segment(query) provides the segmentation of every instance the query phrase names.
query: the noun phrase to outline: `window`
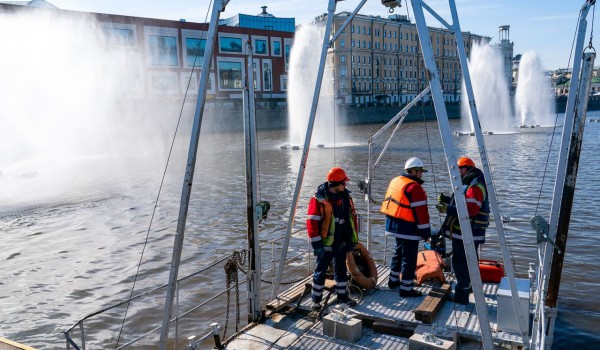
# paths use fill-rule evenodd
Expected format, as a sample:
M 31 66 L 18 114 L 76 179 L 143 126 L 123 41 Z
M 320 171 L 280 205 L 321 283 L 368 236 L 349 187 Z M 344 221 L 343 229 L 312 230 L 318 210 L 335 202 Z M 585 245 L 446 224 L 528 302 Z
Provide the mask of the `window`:
M 262 67 L 263 83 L 263 87 L 265 91 L 271 91 L 272 89 L 272 75 L 271 60 L 263 60 Z
M 178 82 L 178 74 L 175 72 L 152 72 L 149 77 L 149 88 L 152 93 L 159 94 L 175 94 L 179 93 Z
M 102 30 L 103 30 L 105 38 L 107 44 L 111 45 L 120 46 L 125 46 L 130 47 L 135 46 L 135 32 L 134 28 L 125 28 L 117 27 L 117 24 L 107 24 L 107 26 L 103 26 Z
M 243 49 L 242 42 L 242 38 L 238 38 L 226 37 L 225 36 L 218 38 L 220 39 L 219 43 L 221 52 L 241 53 L 243 52 L 242 47 Z
M 257 75 L 257 65 L 259 65 L 259 59 L 254 59 L 253 64 L 253 85 L 255 89 L 255 90 L 259 91 L 260 89 L 260 75 Z
M 346 57 L 345 55 L 341 55 L 340 58 L 340 63 L 345 64 L 346 62 Z
M 256 54 L 263 55 L 267 55 L 268 51 L 267 38 L 258 38 L 254 39 L 254 53 Z
M 345 77 L 347 74 L 347 69 L 344 65 L 343 67 L 340 67 L 340 76 Z
M 192 67 L 202 67 L 206 43 L 206 39 L 189 38 L 185 38 L 185 44 L 186 62 L 187 66 Z
M 281 90 L 283 91 L 287 91 L 287 87 L 288 77 L 285 75 L 281 75 L 280 78 L 280 82 Z
M 289 67 L 289 63 L 291 50 L 291 47 L 293 43 L 293 39 L 289 38 L 284 38 L 284 51 L 285 71 L 288 71 Z
M 340 40 L 340 47 L 343 48 L 345 47 L 345 40 Z
M 281 56 L 282 52 L 281 51 L 281 41 L 278 39 L 271 39 L 272 41 L 272 55 L 277 56 Z
M 242 62 L 228 61 L 218 61 L 218 67 L 219 89 L 241 89 L 243 85 L 242 82 Z
M 148 43 L 150 51 L 150 57 L 151 65 L 156 66 L 178 66 L 177 43 L 177 39 L 175 36 L 155 35 L 149 35 L 148 39 L 150 39 Z

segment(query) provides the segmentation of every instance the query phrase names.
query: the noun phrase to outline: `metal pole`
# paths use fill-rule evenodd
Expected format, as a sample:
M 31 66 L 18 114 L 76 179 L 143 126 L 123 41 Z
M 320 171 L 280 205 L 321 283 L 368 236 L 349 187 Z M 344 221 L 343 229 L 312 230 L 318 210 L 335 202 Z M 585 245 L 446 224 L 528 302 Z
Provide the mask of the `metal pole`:
M 328 49 L 331 43 L 330 38 L 336 4 L 336 0 L 329 0 L 327 20 L 324 35 L 319 66 L 318 73 L 313 94 L 313 98 L 307 128 L 300 165 L 291 208 L 284 241 L 282 247 L 281 257 L 279 262 L 276 279 L 274 285 L 272 298 L 276 299 L 281 279 L 292 230 L 304 173 L 308 157 L 313 127 L 317 109 Z
M 586 34 L 587 24 L 586 18 L 591 6 L 595 4 L 595 0 L 587 0 L 582 7 L 580 14 L 574 54 L 573 67 L 571 79 L 571 88 L 568 95 L 564 121 L 555 182 L 553 193 L 553 200 L 550 213 L 548 237 L 553 242 L 556 238 L 558 227 L 558 219 L 560 207 L 560 202 L 566 179 L 567 163 L 567 155 L 569 144 L 569 136 L 573 129 L 576 99 L 581 69 L 584 42 Z M 546 291 L 548 287 L 548 276 L 547 272 L 551 264 L 551 257 L 555 248 L 548 242 L 543 245 L 543 259 L 539 264 L 537 275 L 537 286 L 538 290 Z M 532 332 L 540 333 L 541 324 L 547 320 L 535 316 L 532 327 Z M 532 347 L 540 346 L 536 342 L 539 337 L 543 338 L 545 334 L 538 334 L 540 335 L 532 338 Z M 548 307 L 547 300 L 542 307 Z
M 506 267 L 505 271 L 507 276 L 512 296 L 513 306 L 524 345 L 528 346 L 529 342 L 528 337 L 528 327 L 529 323 L 519 311 L 521 307 L 514 272 L 513 264 L 508 250 L 508 246 L 499 208 L 496 192 L 494 187 L 488 159 L 475 100 L 470 74 L 468 68 L 467 57 L 459 22 L 456 6 L 454 1 L 450 1 L 453 25 L 451 29 L 455 34 L 460 61 L 463 73 L 463 77 L 471 115 L 473 128 L 477 143 L 482 164 L 482 168 L 486 181 L 487 193 L 495 220 L 499 241 L 504 263 Z M 473 274 L 480 275 L 479 268 L 474 271 L 470 271 L 471 279 Z
M 217 24 L 219 19 L 220 13 L 224 11 L 229 0 L 216 0 L 214 4 L 207 39 L 197 100 L 185 174 L 183 184 L 179 213 L 171 264 L 168 287 L 164 309 L 159 346 L 159 350 L 165 350 L 168 338 L 170 321 L 172 313 L 177 277 L 180 263 L 187 217 L 187 213 L 190 199 L 200 132 L 202 121 L 202 116 L 205 105 L 207 86 L 214 48 L 216 42 Z
M 261 273 L 260 244 L 258 223 L 258 219 L 256 211 L 257 193 L 256 139 L 256 126 L 255 109 L 254 86 L 253 51 L 252 45 L 248 42 L 245 47 L 248 51 L 247 74 L 244 95 L 244 119 L 246 162 L 247 228 L 247 234 L 249 254 L 249 270 L 247 274 L 248 288 L 248 322 L 258 322 L 262 316 L 261 309 L 261 292 L 260 277 Z
M 455 200 L 457 208 L 464 246 L 467 258 L 467 263 L 475 296 L 477 313 L 478 314 L 484 349 L 493 350 L 493 342 L 485 300 L 483 293 L 482 285 L 473 237 L 466 205 L 466 200 L 462 190 L 462 184 L 460 174 L 457 167 L 457 161 L 447 114 L 444 102 L 438 70 L 435 62 L 423 11 L 421 0 L 413 0 L 412 5 L 420 43 L 431 91 L 440 129 L 441 137 L 443 143 Z
M 373 173 L 383 155 L 386 151 L 392 139 L 408 114 L 408 111 L 430 91 L 430 87 L 428 86 L 417 96 L 379 130 L 368 140 L 369 153 L 368 162 L 367 177 L 365 183 L 366 188 L 365 199 L 367 206 L 367 250 L 371 251 L 371 217 L 370 219 L 371 211 L 371 186 Z M 393 125 L 397 120 L 398 123 L 395 129 L 390 136 L 384 147 L 380 153 L 378 158 L 373 165 L 372 159 L 373 153 L 373 141 Z
M 574 121 L 574 125 L 570 140 L 569 155 L 567 162 L 567 172 L 566 181 L 563 187 L 563 192 L 558 224 L 558 233 L 555 242 L 561 252 L 554 250 L 546 303 L 550 307 L 556 307 L 566 244 L 573 200 L 580 155 L 585 124 L 585 120 L 592 79 L 592 72 L 594 65 L 595 53 L 589 52 L 584 54 L 583 61 L 583 66 L 581 74 L 581 81 L 578 88 L 579 93 L 578 98 L 579 103 L 575 112 Z

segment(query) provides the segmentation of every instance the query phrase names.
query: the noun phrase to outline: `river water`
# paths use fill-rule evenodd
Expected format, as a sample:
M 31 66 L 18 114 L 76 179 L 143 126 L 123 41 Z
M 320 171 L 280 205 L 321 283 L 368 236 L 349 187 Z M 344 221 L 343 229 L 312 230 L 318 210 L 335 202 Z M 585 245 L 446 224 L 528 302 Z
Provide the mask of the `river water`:
M 42 349 L 64 348 L 65 342 L 61 332 L 89 313 L 129 297 L 136 273 L 135 294 L 167 282 L 187 147 L 184 140 L 175 143 L 174 153 L 153 214 L 167 152 L 164 147 L 144 155 L 143 162 L 136 154 L 91 156 L 40 161 L 46 171 L 0 172 L 0 239 L 2 246 L 0 253 L 0 335 Z M 245 189 L 243 132 L 202 135 L 187 226 L 180 276 L 222 259 L 245 246 Z M 559 299 L 559 314 L 553 348 L 595 348 L 600 341 L 600 301 L 598 291 L 600 230 L 595 205 L 600 188 L 597 175 L 600 171 L 600 123 L 587 123 Z M 528 263 L 534 262 L 536 238 L 528 219 L 535 214 L 548 217 L 560 133 L 551 128 L 518 129 L 513 133 L 484 136 L 502 214 L 512 219 L 505 225 L 517 274 L 526 276 Z M 383 196 L 389 180 L 400 173 L 407 158 L 416 155 L 429 164 L 430 171 L 424 177 L 433 225 L 439 227 L 440 220 L 433 206 L 437 192 L 451 192 L 437 124 L 432 122 L 416 122 L 403 125 L 375 173 L 373 187 L 375 198 Z M 260 131 L 258 145 L 259 189 L 261 199 L 271 202 L 271 211 L 261 230 L 261 240 L 265 242 L 278 237 L 285 231 L 297 174 L 301 151 L 279 148 L 287 139 L 287 131 Z M 297 230 L 302 229 L 308 198 L 333 165 L 345 167 L 351 179 L 349 183 L 359 210 L 364 213 L 366 206 L 357 188 L 357 182 L 365 177 L 368 153 L 366 142 L 382 125 L 362 125 L 332 130 L 333 147 L 311 149 L 295 223 Z M 164 291 L 129 306 L 120 338 L 120 344 L 159 325 Z M 125 310 L 120 308 L 86 322 L 88 348 L 114 348 Z M 208 298 L 226 285 L 221 265 L 196 277 L 178 297 L 181 309 Z M 178 326 L 179 346 L 184 346 L 184 337 L 206 333 L 210 323 L 222 317 L 226 304 L 225 298 L 220 298 L 195 312 L 193 321 Z M 392 246 L 384 244 L 383 219 L 375 213 L 372 254 L 382 264 L 386 249 L 388 262 Z M 453 136 L 459 155 L 471 156 L 479 164 L 475 137 Z M 500 259 L 497 233 L 490 227 L 481 258 Z M 310 269 L 306 262 L 291 262 L 283 278 L 290 280 L 306 275 Z M 288 257 L 300 253 L 309 246 L 302 232 L 292 238 Z M 263 248 L 263 266 L 270 266 L 271 245 Z M 451 121 L 452 129 L 460 130 L 460 121 Z M 268 299 L 271 287 L 265 287 L 262 299 Z M 599 118 L 600 113 L 590 111 L 587 118 Z M 243 287 L 239 299 L 246 298 Z M 246 317 L 242 307 L 242 324 Z M 228 335 L 233 333 L 231 322 Z

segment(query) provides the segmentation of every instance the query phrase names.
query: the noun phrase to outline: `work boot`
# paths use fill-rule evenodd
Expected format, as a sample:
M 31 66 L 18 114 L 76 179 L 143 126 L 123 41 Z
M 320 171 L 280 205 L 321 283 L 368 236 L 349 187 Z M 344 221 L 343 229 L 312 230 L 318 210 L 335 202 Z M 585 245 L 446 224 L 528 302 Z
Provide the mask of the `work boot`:
M 392 289 L 396 288 L 400 286 L 400 281 L 392 281 L 388 280 L 388 288 Z
M 419 291 L 414 289 L 410 289 L 412 290 L 400 290 L 399 295 L 400 293 L 400 297 L 408 298 L 413 297 L 418 297 L 422 296 L 422 292 Z
M 343 303 L 349 306 L 356 306 L 356 301 L 352 299 L 346 294 L 338 294 L 337 297 L 337 302 L 339 303 Z

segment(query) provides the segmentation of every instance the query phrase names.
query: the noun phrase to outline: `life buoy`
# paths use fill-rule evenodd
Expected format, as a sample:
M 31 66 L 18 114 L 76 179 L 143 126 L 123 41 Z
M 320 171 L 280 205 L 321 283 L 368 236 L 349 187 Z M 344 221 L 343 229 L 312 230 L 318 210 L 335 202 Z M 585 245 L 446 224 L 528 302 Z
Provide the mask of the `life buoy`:
M 354 281 L 361 287 L 368 289 L 374 288 L 377 284 L 378 274 L 375 263 L 367 249 L 359 242 L 358 242 L 353 252 L 349 252 L 347 255 L 346 262 L 347 267 Z

